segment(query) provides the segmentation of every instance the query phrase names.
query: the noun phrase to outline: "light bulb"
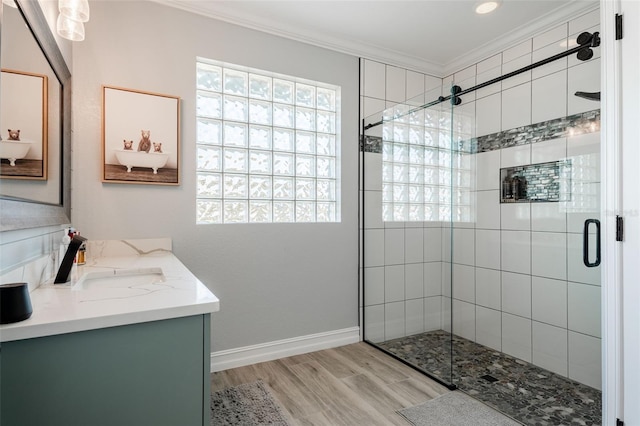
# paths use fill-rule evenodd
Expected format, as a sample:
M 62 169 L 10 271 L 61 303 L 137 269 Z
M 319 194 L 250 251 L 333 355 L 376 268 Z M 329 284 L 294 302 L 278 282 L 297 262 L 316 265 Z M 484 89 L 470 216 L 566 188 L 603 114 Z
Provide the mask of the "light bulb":
M 81 22 L 87 22 L 90 16 L 90 12 L 88 0 L 59 0 L 59 10 L 61 14 L 73 20 Z
M 84 25 L 82 22 L 70 19 L 64 15 L 60 14 L 57 20 L 57 31 L 60 36 L 66 39 L 74 41 L 80 41 L 84 40 L 85 36 Z

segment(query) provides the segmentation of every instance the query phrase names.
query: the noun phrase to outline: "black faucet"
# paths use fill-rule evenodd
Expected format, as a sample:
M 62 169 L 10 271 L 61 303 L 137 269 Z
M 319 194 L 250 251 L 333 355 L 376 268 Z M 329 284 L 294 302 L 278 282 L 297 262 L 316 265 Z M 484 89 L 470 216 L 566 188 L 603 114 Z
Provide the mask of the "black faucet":
M 59 284 L 68 282 L 70 280 L 69 276 L 72 268 L 74 259 L 79 248 L 87 239 L 78 235 L 75 235 L 70 242 L 61 264 L 57 274 L 54 281 L 54 284 Z

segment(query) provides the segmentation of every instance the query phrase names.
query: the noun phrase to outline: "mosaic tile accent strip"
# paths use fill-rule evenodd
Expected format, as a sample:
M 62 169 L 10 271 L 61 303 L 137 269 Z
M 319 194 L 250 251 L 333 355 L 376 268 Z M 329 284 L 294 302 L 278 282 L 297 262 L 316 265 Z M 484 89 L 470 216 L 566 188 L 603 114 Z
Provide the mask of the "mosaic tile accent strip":
M 600 130 L 600 109 L 586 112 L 516 128 L 472 139 L 472 152 L 478 153 L 534 143 L 560 138 L 567 137 L 596 132 Z
M 575 136 L 600 131 L 600 109 L 591 111 L 511 129 L 467 140 L 458 141 L 458 150 L 463 152 L 478 153 L 545 141 L 558 138 Z M 382 138 L 373 136 L 364 136 L 361 140 L 361 151 L 378 153 L 382 153 Z
M 461 390 L 479 400 L 528 426 L 587 425 L 601 425 L 602 395 L 600 391 L 511 356 L 441 330 L 391 340 L 377 345 L 408 362 L 457 386 Z M 492 382 L 484 378 L 487 374 L 498 380 Z M 450 361 L 453 353 L 453 365 Z
M 364 135 L 366 136 L 361 136 L 360 150 L 363 152 L 378 153 L 382 153 L 382 148 L 383 142 L 381 137 L 374 136 L 370 136 Z
M 522 202 L 548 202 L 569 201 L 570 195 L 567 189 L 570 188 L 571 160 L 563 160 L 563 161 L 535 164 L 501 169 L 500 172 L 502 192 L 501 203 Z M 513 182 L 517 177 L 518 183 Z

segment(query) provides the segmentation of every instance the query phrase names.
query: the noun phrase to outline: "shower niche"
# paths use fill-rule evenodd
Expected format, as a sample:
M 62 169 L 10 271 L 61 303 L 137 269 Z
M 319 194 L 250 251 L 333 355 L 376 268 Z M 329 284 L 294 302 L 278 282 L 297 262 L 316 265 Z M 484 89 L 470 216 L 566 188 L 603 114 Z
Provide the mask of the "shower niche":
M 500 169 L 500 203 L 506 203 L 557 202 L 562 201 L 570 201 L 571 160 L 566 159 L 559 161 L 525 165 Z

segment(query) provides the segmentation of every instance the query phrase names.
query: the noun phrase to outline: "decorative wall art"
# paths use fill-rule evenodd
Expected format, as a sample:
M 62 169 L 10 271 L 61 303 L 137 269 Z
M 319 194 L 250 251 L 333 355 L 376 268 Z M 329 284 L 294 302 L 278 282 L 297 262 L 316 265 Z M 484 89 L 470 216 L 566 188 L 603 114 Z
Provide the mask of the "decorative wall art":
M 107 86 L 103 86 L 102 144 L 103 148 L 103 182 L 172 185 L 179 185 L 180 113 L 180 97 Z
M 47 180 L 48 112 L 48 80 L 46 75 L 36 74 L 6 69 L 2 69 L 0 79 L 0 178 L 12 179 Z

